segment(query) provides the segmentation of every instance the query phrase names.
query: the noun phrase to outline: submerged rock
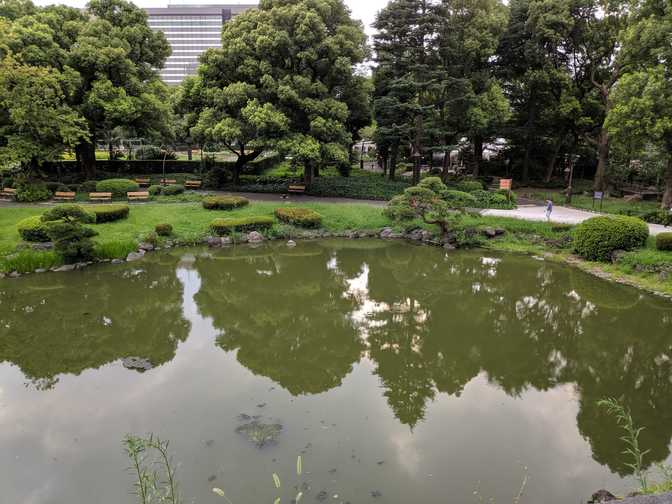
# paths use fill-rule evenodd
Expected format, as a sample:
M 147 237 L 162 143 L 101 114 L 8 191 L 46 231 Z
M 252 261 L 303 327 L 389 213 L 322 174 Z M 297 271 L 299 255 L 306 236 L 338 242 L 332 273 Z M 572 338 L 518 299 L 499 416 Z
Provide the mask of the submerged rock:
M 264 241 L 264 237 L 260 233 L 256 231 L 253 231 L 248 234 L 248 242 L 251 243 L 259 243 Z
M 67 272 L 75 270 L 78 266 L 75 264 L 68 264 L 56 268 L 51 271 L 58 272 Z
M 129 253 L 126 259 L 127 262 L 131 262 L 140 260 L 144 257 L 145 253 L 142 249 L 137 252 L 133 252 Z
M 594 504 L 598 504 L 606 502 L 613 501 L 617 500 L 616 496 L 615 496 L 606 490 L 603 489 L 598 491 L 593 494 L 591 498 L 588 502 Z
M 152 363 L 147 359 L 142 358 L 138 357 L 127 357 L 122 360 L 122 364 L 125 368 L 142 372 L 150 370 L 154 367 Z
M 281 424 L 266 424 L 256 419 L 252 421 L 240 426 L 236 430 L 236 432 L 245 436 L 249 441 L 253 443 L 259 448 L 270 445 L 275 444 L 283 428 Z
M 146 251 L 144 252 L 152 251 L 156 248 L 155 247 L 152 243 L 147 242 L 143 242 L 139 244 L 138 249 L 141 250 Z
M 297 245 L 297 243 L 293 240 L 289 240 L 286 245 L 291 248 L 296 247 Z

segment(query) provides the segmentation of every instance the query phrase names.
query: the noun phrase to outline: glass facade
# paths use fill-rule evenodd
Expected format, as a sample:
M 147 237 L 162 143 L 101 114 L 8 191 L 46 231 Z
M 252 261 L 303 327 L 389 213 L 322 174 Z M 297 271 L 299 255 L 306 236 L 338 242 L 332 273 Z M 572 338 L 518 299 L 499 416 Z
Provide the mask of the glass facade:
M 215 5 L 170 5 L 165 8 L 147 8 L 149 26 L 154 30 L 163 32 L 171 46 L 172 52 L 160 74 L 165 83 L 172 85 L 178 85 L 185 77 L 196 74 L 200 55 L 209 48 L 221 47 L 221 29 L 223 24 L 234 16 L 256 6 L 235 4 L 231 5 L 223 4 Z

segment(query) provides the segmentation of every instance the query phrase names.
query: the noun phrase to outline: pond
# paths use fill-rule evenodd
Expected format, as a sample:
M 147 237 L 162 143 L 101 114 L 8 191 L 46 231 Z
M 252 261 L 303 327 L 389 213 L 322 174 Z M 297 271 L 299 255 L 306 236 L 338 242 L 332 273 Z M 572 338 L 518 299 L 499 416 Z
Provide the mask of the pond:
M 634 487 L 616 423 L 595 403 L 608 395 L 622 398 L 644 430 L 641 439 L 649 464 L 669 460 L 672 429 L 672 305 L 668 301 L 596 279 L 577 270 L 533 258 L 480 251 L 454 252 L 402 243 L 335 240 L 226 250 L 175 250 L 156 253 L 137 263 L 96 266 L 84 271 L 38 275 L 0 282 L 0 485 L 3 502 L 15 504 L 135 503 L 122 442 L 125 435 L 154 433 L 170 441 L 185 502 L 210 503 L 226 502 L 211 491 L 221 487 L 234 504 L 272 502 L 277 493 L 271 475 L 276 472 L 282 480 L 283 503 L 292 500 L 295 485 L 303 485 L 305 502 L 465 503 L 494 498 L 498 504 L 510 503 L 527 477 L 524 502 L 579 503 L 601 487 L 623 492 Z M 253 421 L 270 426 L 270 442 L 250 441 L 249 428 Z M 302 454 L 304 471 L 298 479 L 294 462 Z

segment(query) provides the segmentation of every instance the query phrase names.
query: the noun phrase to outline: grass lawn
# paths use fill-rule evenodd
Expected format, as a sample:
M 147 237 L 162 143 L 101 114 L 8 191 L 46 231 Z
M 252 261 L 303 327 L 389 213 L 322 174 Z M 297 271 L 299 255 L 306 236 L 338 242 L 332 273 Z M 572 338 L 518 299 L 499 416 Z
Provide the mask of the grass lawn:
M 125 220 L 92 226 L 99 234 L 95 239 L 97 246 L 97 256 L 101 258 L 124 258 L 160 223 L 172 224 L 175 239 L 182 243 L 197 243 L 210 234 L 209 225 L 214 219 L 221 217 L 272 216 L 279 204 L 271 202 L 253 202 L 247 207 L 232 211 L 213 211 L 203 209 L 200 203 L 152 203 L 131 205 L 130 217 Z M 461 229 L 492 227 L 500 227 L 508 232 L 496 240 L 482 240 L 480 246 L 498 251 L 546 255 L 552 259 L 568 261 L 571 256 L 571 226 L 541 222 L 534 222 L 510 218 L 470 216 L 463 218 Z M 663 252 L 655 250 L 655 240 L 650 238 L 645 248 L 629 252 L 616 264 L 599 264 L 571 259 L 574 264 L 584 269 L 604 272 L 634 285 L 672 295 L 672 276 L 664 279 L 664 272 L 672 272 L 672 252 Z M 0 272 L 27 272 L 60 264 L 60 260 L 54 252 L 16 251 L 21 242 L 15 224 L 23 218 L 44 213 L 44 207 L 9 207 L 0 209 Z M 340 204 L 315 202 L 295 205 L 317 211 L 323 218 L 323 228 L 331 233 L 352 230 L 371 230 L 390 226 L 398 230 L 418 226 L 419 222 L 395 224 L 384 215 L 382 207 L 364 204 Z M 278 222 L 268 235 L 292 236 L 296 230 Z M 432 226 L 422 226 L 435 231 Z
M 653 201 L 628 202 L 620 198 L 605 198 L 600 208 L 600 201 L 595 201 L 594 206 L 592 197 L 583 195 L 573 195 L 571 205 L 565 205 L 565 195 L 557 192 L 534 192 L 533 198 L 539 200 L 545 200 L 550 199 L 557 205 L 568 206 L 586 210 L 592 210 L 615 214 L 641 213 L 642 214 L 657 211 L 660 207 L 660 203 Z
M 247 207 L 232 211 L 213 211 L 203 209 L 200 203 L 154 203 L 131 205 L 131 211 L 128 219 L 92 226 L 100 234 L 94 239 L 98 245 L 98 256 L 105 258 L 124 257 L 127 253 L 135 249 L 138 243 L 160 223 L 172 224 L 174 232 L 174 237 L 181 242 L 197 242 L 209 234 L 209 225 L 215 218 L 265 215 L 272 216 L 279 204 L 268 202 L 254 202 Z M 313 209 L 322 215 L 324 228 L 331 232 L 361 229 L 376 229 L 392 224 L 388 218 L 383 215 L 382 208 L 364 204 L 347 205 L 328 203 L 306 203 L 297 206 Z M 16 223 L 26 217 L 43 214 L 45 208 L 31 207 L 11 207 L 0 210 L 0 271 L 12 271 L 30 256 L 38 255 L 31 251 L 20 253 L 18 258 L 7 259 L 7 256 L 14 253 L 21 240 L 16 228 Z M 33 257 L 27 268 L 20 267 L 22 271 L 56 264 L 57 260 L 52 254 L 39 254 L 44 256 L 44 262 L 35 263 Z M 276 224 L 278 229 L 284 224 Z

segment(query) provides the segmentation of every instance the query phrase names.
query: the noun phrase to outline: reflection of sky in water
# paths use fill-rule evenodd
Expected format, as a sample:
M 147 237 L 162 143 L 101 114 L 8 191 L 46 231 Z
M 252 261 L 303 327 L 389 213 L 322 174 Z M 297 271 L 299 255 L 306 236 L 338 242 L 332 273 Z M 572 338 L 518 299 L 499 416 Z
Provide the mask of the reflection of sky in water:
M 420 330 L 438 323 L 443 310 L 463 319 L 444 325 L 445 337 L 454 337 L 453 330 L 470 327 L 469 296 L 486 299 L 484 320 L 492 319 L 491 330 L 512 337 L 511 331 L 525 331 L 531 342 L 547 341 L 547 331 L 566 333 L 569 315 L 574 334 L 587 338 L 602 310 L 549 266 L 525 260 L 538 282 L 529 293 L 511 293 L 495 284 L 508 262 L 499 258 L 472 256 L 462 264 L 441 264 L 448 274 L 435 295 L 410 282 L 408 294 L 382 300 L 373 298 L 379 257 L 373 253 L 361 260 L 357 274 L 346 274 L 335 251 L 321 264 L 343 281 L 340 297 L 355 302 L 343 316 L 352 322 L 365 348 L 339 386 L 316 394 L 292 395 L 276 382 L 239 364 L 237 351 L 225 352 L 214 346 L 217 337 L 235 329 L 206 314 L 195 298 L 205 284 L 199 269 L 204 258 L 185 256 L 173 268 L 182 290 L 179 309 L 190 324 L 188 338 L 177 342 L 173 359 L 143 374 L 127 371 L 116 361 L 75 374 L 60 374 L 57 386 L 45 392 L 26 385 L 20 368 L 8 363 L 0 365 L 0 464 L 9 469 L 0 476 L 0 484 L 12 502 L 37 504 L 55 502 L 134 502 L 127 494 L 132 480 L 122 471 L 127 465 L 119 443 L 126 433 L 155 432 L 172 441 L 185 496 L 200 502 L 213 502 L 211 486 L 223 487 L 235 503 L 271 501 L 275 493 L 268 476 L 276 471 L 289 481 L 295 455 L 309 443 L 313 446 L 304 456 L 314 493 L 323 489 L 348 501 L 367 501 L 372 490 L 380 490 L 386 502 L 440 502 L 452 495 L 462 502 L 472 501 L 474 490 L 499 502 L 510 502 L 526 473 L 530 475 L 525 501 L 555 503 L 577 501 L 602 487 L 625 491 L 630 486 L 593 459 L 591 441 L 576 427 L 583 393 L 572 383 L 551 384 L 546 391 L 525 385 L 516 394 L 507 394 L 495 375 L 478 369 L 455 396 L 440 391 L 434 386 L 422 419 L 412 428 L 398 421 L 385 393 L 392 368 L 397 386 L 406 386 L 402 372 L 424 373 L 423 369 L 389 367 L 388 352 L 396 357 L 392 364 L 424 365 L 409 360 L 413 354 L 428 358 L 435 351 L 439 369 L 452 364 L 451 346 L 432 351 Z M 286 425 L 279 446 L 258 453 L 234 433 L 239 413 L 270 415 Z M 569 348 L 554 348 L 539 357 L 555 369 L 567 370 Z M 487 364 L 487 347 L 478 348 L 476 334 L 463 333 L 462 339 L 476 341 L 464 358 Z M 270 279 L 285 272 L 280 262 L 273 267 L 252 265 L 256 277 Z M 652 360 L 660 367 L 669 362 L 669 342 Z M 449 277 L 467 277 L 457 295 L 441 296 L 455 288 Z M 220 261 L 217 266 L 235 276 L 239 263 Z M 381 334 L 393 333 L 406 326 L 405 338 L 381 338 Z M 623 357 L 630 363 L 639 356 L 629 350 Z M 222 304 L 224 319 L 236 317 Z M 616 312 L 610 312 L 605 324 L 613 323 Z M 431 279 L 433 274 L 421 272 L 421 278 Z M 108 313 L 114 329 L 115 313 Z

